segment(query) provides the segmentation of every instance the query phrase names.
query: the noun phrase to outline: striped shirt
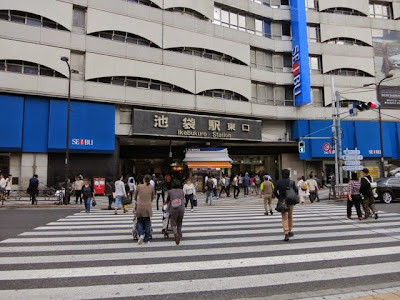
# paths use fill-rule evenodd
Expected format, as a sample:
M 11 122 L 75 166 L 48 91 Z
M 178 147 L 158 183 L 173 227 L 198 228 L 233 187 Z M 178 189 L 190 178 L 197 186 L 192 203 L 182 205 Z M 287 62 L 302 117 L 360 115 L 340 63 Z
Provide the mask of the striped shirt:
M 351 180 L 349 184 L 349 191 L 351 195 L 360 195 L 360 191 L 361 183 L 359 181 Z

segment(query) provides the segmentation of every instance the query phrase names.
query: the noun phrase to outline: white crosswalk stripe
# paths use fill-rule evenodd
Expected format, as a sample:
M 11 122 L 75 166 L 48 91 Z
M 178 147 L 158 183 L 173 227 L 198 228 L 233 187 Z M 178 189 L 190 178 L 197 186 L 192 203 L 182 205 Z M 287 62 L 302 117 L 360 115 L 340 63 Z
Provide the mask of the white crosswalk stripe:
M 282 241 L 283 237 L 280 214 L 276 213 L 272 216 L 264 216 L 262 207 L 256 205 L 216 207 L 202 206 L 193 213 L 186 211 L 181 246 L 176 246 L 172 238 L 166 241 L 161 234 L 161 212 L 156 212 L 152 220 L 154 233 L 153 239 L 149 244 L 140 246 L 132 239 L 132 215 L 114 215 L 109 211 L 94 210 L 91 214 L 77 213 L 0 242 L 0 299 L 100 299 L 141 297 L 147 299 L 168 295 L 176 299 L 186 299 L 202 293 L 200 299 L 237 299 L 259 294 L 265 291 L 266 296 L 272 295 L 287 294 L 287 290 L 281 291 L 282 284 L 304 285 L 314 289 L 323 289 L 329 280 L 351 283 L 365 276 L 370 277 L 385 275 L 400 279 L 400 219 L 398 214 L 381 212 L 380 219 L 363 221 L 347 220 L 344 207 L 326 204 L 296 206 L 294 217 L 295 235 L 288 244 Z

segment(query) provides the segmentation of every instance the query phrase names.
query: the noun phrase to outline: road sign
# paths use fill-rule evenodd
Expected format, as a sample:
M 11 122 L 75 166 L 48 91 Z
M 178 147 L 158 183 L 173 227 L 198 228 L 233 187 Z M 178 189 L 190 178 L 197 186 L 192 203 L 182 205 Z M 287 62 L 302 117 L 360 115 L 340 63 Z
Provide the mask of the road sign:
M 360 150 L 349 150 L 347 149 L 343 151 L 343 154 L 346 155 L 359 155 L 361 154 Z
M 345 165 L 348 166 L 357 166 L 361 165 L 361 161 L 345 161 Z
M 330 143 L 327 142 L 323 144 L 323 150 L 324 154 L 332 154 L 332 147 Z
M 303 141 L 299 141 L 298 145 L 299 153 L 305 153 L 306 151 L 305 142 Z
M 343 158 L 343 160 L 348 161 L 358 161 L 363 160 L 363 156 L 361 155 L 344 155 Z
M 344 166 L 343 169 L 345 171 L 359 171 L 363 170 L 364 167 L 361 165 L 357 165 L 359 166 Z

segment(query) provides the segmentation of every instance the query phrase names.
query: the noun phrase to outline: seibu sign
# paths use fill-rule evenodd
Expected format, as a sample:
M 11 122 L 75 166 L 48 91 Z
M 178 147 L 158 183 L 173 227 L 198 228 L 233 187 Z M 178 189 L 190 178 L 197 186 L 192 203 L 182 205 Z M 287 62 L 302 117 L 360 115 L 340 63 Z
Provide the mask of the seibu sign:
M 93 139 L 80 139 L 74 138 L 71 140 L 71 144 L 73 145 L 86 146 L 93 146 L 94 144 L 94 143 Z
M 261 121 L 257 120 L 235 119 L 216 116 L 208 116 L 177 113 L 162 111 L 152 111 L 135 109 L 133 115 L 133 134 L 138 135 L 145 135 L 188 138 L 239 140 L 248 140 L 261 141 Z
M 292 36 L 292 59 L 294 92 L 295 104 L 297 106 L 302 106 L 311 103 L 311 81 L 309 61 L 308 36 L 307 31 L 307 23 L 305 1 L 303 0 L 290 0 Z

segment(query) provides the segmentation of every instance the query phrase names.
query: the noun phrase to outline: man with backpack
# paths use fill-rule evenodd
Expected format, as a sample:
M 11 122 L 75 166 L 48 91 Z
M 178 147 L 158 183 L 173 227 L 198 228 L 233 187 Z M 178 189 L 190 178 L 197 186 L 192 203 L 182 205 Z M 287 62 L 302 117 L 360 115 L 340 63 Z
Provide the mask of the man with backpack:
M 206 199 L 205 203 L 207 204 L 209 200 L 210 201 L 210 205 L 212 205 L 212 200 L 213 192 L 214 182 L 211 176 L 207 179 L 206 186 Z
M 261 179 L 259 175 L 257 173 L 254 178 L 255 190 L 256 195 L 259 195 L 260 193 Z
M 362 174 L 360 192 L 363 196 L 363 199 L 362 204 L 365 214 L 365 219 L 371 217 L 373 213 L 375 217 L 375 219 L 378 219 L 378 215 L 377 210 L 375 206 L 375 201 L 374 196 L 373 189 L 376 188 L 376 184 L 373 180 L 372 176 L 369 175 L 369 170 L 366 168 L 364 168 L 361 173 Z

